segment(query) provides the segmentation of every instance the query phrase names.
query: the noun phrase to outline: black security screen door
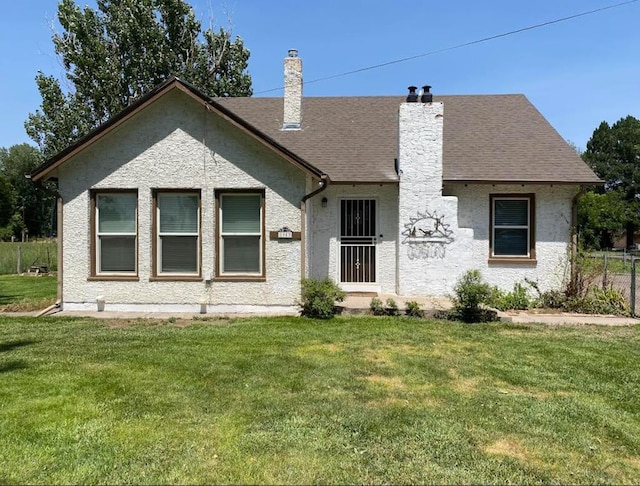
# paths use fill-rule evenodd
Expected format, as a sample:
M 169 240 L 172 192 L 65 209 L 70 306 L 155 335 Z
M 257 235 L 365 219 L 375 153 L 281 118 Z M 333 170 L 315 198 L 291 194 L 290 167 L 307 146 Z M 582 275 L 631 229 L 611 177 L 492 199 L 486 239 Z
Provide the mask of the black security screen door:
M 347 283 L 372 283 L 376 281 L 376 263 L 375 259 L 376 247 L 376 201 L 367 199 L 346 199 L 341 201 L 340 236 L 340 281 Z

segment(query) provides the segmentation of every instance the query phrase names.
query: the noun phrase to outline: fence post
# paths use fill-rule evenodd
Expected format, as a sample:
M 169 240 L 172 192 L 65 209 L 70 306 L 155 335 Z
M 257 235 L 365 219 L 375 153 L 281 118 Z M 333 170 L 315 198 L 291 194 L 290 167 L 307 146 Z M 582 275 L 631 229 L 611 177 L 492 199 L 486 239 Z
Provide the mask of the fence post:
M 631 281 L 630 286 L 631 312 L 632 317 L 636 317 L 636 303 L 635 305 L 636 299 L 636 265 L 637 257 L 631 257 Z
M 607 285 L 607 270 L 608 260 L 606 250 L 603 254 L 603 281 L 602 285 L 603 289 L 606 289 Z
M 15 273 L 20 274 L 21 272 L 21 247 L 22 246 L 18 245 L 17 250 L 17 272 Z

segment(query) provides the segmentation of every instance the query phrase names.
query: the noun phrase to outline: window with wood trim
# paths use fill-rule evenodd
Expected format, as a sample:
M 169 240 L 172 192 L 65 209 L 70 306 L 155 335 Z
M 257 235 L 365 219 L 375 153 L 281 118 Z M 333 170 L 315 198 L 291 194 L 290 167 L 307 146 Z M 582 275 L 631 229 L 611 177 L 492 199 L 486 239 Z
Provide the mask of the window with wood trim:
M 92 248 L 92 276 L 137 276 L 137 191 L 92 191 L 91 195 L 92 207 L 92 227 L 93 231 Z
M 218 210 L 217 230 L 218 250 L 218 276 L 225 277 L 243 276 L 250 277 L 264 277 L 264 191 L 235 191 L 231 192 L 221 191 L 216 192 L 216 199 Z
M 534 233 L 535 223 L 535 198 L 533 194 L 496 194 L 490 196 L 491 211 L 490 224 L 490 258 L 499 259 L 524 259 L 531 260 L 535 259 L 535 237 Z
M 200 191 L 175 191 L 155 190 L 154 195 L 154 225 L 155 231 L 154 262 L 155 276 L 200 276 Z

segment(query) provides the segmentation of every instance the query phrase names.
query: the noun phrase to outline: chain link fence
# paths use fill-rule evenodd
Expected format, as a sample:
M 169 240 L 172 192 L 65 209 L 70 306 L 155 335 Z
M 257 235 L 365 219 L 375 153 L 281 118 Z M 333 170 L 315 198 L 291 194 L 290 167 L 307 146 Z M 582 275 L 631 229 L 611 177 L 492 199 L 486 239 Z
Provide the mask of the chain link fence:
M 610 288 L 617 290 L 624 296 L 631 310 L 633 316 L 636 317 L 640 314 L 640 292 L 637 291 L 636 276 L 636 272 L 640 259 L 640 255 L 638 251 L 614 250 L 597 252 L 586 255 L 586 261 L 583 270 L 591 284 L 602 286 L 603 289 Z
M 0 274 L 19 274 L 28 272 L 49 273 L 57 270 L 57 245 L 55 240 L 44 240 L 24 243 L 0 242 Z

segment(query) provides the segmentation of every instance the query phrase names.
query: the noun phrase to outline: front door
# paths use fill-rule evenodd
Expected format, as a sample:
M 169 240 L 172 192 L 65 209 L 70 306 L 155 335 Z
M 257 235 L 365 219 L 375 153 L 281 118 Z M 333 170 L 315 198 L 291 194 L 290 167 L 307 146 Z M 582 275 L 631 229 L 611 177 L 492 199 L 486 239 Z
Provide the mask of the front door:
M 376 201 L 371 199 L 342 199 L 341 203 L 340 234 L 340 281 L 344 283 L 376 283 Z

